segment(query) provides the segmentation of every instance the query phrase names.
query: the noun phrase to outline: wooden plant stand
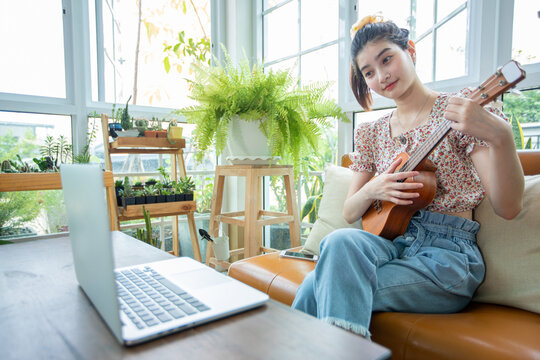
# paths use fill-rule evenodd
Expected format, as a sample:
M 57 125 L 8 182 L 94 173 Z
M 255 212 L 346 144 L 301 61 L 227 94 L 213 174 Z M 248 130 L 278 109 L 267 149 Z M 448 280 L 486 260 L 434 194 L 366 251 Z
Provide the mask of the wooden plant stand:
M 176 139 L 172 145 L 167 138 L 127 137 L 118 137 L 114 142 L 109 142 L 108 127 L 108 116 L 103 113 L 101 117 L 105 159 L 105 169 L 112 170 L 111 154 L 167 154 L 171 155 L 171 179 L 176 180 L 180 177 L 185 177 L 186 173 L 183 155 L 183 148 L 185 148 L 185 139 Z M 146 210 L 149 211 L 151 217 L 161 217 L 172 216 L 173 244 L 173 254 L 179 257 L 178 215 L 186 215 L 195 259 L 202 262 L 197 235 L 194 216 L 196 209 L 196 205 L 195 201 L 182 201 L 180 202 L 172 202 L 149 204 L 144 205 Z M 125 210 L 122 206 L 118 208 L 117 224 L 119 229 L 119 222 L 124 221 L 143 218 L 142 209 L 142 205 L 128 205 Z

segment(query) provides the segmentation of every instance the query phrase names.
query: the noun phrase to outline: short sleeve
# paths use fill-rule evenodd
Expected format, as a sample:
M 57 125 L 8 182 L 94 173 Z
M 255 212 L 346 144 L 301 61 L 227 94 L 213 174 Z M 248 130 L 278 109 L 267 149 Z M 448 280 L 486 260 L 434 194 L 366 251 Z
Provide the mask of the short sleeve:
M 373 143 L 374 135 L 370 123 L 365 123 L 355 130 L 354 141 L 354 152 L 349 154 L 352 163 L 349 167 L 351 170 L 359 172 L 363 171 L 366 172 L 375 172 L 375 166 L 373 156 Z

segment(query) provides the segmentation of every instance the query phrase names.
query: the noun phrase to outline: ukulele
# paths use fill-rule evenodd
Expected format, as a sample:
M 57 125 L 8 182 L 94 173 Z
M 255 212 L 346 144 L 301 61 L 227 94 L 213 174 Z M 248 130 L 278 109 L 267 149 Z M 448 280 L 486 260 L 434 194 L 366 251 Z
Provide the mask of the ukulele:
M 435 196 L 437 187 L 435 173 L 436 168 L 428 158 L 431 153 L 451 130 L 451 121 L 444 119 L 418 149 L 413 154 L 402 153 L 398 155 L 394 161 L 401 157 L 402 161 L 396 172 L 419 171 L 419 175 L 402 181 L 423 183 L 423 188 L 405 191 L 418 192 L 420 197 L 412 199 L 413 203 L 409 205 L 398 205 L 389 201 L 375 200 L 370 206 L 362 218 L 363 229 L 374 234 L 391 240 L 404 233 L 412 216 L 419 210 L 430 204 Z M 500 68 L 470 94 L 468 98 L 482 106 L 486 105 L 498 96 L 525 78 L 525 72 L 517 62 L 512 60 Z

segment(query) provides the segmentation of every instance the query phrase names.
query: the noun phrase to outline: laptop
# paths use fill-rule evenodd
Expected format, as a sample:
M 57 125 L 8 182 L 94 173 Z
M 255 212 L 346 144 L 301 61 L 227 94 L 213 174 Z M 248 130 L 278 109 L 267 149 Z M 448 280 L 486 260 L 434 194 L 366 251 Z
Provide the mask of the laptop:
M 121 344 L 132 345 L 147 341 L 260 306 L 269 300 L 267 295 L 190 258 L 184 257 L 115 269 L 111 234 L 106 203 L 103 173 L 99 165 L 79 164 L 65 165 L 60 168 L 65 203 L 68 219 L 74 264 L 77 280 L 84 292 L 116 338 Z

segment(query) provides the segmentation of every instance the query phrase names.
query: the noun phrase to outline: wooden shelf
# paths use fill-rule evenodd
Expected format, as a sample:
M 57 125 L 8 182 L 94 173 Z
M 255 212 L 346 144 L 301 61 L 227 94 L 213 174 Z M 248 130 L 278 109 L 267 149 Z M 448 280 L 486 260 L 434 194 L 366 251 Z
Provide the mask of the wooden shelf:
M 53 173 L 0 173 L 0 192 L 23 191 L 54 190 L 62 189 L 60 174 L 57 172 Z M 104 171 L 104 184 L 113 184 L 113 176 L 111 171 Z
M 172 145 L 167 138 L 132 137 L 118 137 L 116 140 L 109 144 L 109 150 L 111 154 L 116 153 L 137 153 L 142 154 L 146 153 L 150 154 L 167 153 L 171 154 L 178 153 L 181 149 L 185 148 L 185 139 L 175 139 Z
M 118 137 L 113 142 L 109 142 L 109 120 L 106 114 L 101 115 L 103 143 L 106 145 L 104 149 L 105 169 L 112 169 L 111 154 L 171 154 L 171 180 L 177 180 L 179 174 L 182 178 L 186 176 L 186 171 L 183 156 L 183 148 L 185 148 L 186 142 L 184 138 L 172 140 L 172 144 L 167 137 L 156 138 L 152 137 Z M 120 228 L 120 221 L 139 219 L 144 218 L 142 210 L 143 206 L 149 211 L 151 217 L 163 217 L 172 216 L 173 252 L 175 256 L 179 256 L 178 215 L 186 215 L 195 259 L 201 262 L 201 258 L 196 229 L 194 214 L 196 210 L 196 201 L 184 201 L 180 202 L 160 203 L 140 205 L 130 205 L 125 208 L 121 207 L 115 208 L 115 212 L 117 212 L 116 223 L 117 227 Z
M 143 206 L 149 212 L 151 217 L 162 217 L 179 215 L 183 215 L 194 212 L 196 209 L 196 201 L 178 201 L 176 202 L 171 202 L 137 205 L 129 205 L 125 208 L 120 206 L 118 209 L 118 216 L 120 221 L 124 221 L 144 218 L 143 211 Z

